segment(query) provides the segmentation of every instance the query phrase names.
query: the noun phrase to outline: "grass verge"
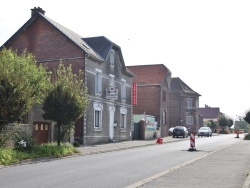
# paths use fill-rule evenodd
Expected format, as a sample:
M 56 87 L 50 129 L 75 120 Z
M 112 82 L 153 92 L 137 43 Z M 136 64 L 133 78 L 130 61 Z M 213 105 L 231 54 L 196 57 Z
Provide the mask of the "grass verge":
M 9 148 L 0 148 L 0 165 L 6 165 L 15 164 L 21 162 L 22 160 L 39 158 L 44 157 L 52 157 L 59 158 L 72 155 L 80 152 L 74 147 L 70 144 L 68 143 L 60 144 L 62 145 L 58 147 L 56 143 L 50 143 L 48 144 L 38 145 L 33 147 L 32 150 L 28 151 L 19 151 Z

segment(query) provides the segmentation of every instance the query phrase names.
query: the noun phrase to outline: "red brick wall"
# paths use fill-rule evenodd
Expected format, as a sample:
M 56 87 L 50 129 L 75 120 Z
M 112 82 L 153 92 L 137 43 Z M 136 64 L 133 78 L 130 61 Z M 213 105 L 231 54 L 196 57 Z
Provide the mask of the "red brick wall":
M 137 104 L 138 105 L 134 106 L 134 114 L 143 114 L 144 112 L 148 115 L 152 115 L 155 116 L 156 121 L 159 122 L 160 122 L 160 87 L 155 86 L 147 87 L 138 86 L 137 89 Z
M 64 65 L 69 66 L 67 65 L 72 64 L 73 72 L 77 73 L 79 69 L 84 69 L 84 55 L 83 51 L 78 47 L 69 39 L 60 32 L 53 26 L 41 17 L 38 17 L 35 21 L 24 30 L 7 45 L 6 48 L 11 48 L 18 51 L 18 53 L 22 53 L 25 49 L 29 52 L 33 54 L 38 62 L 46 61 L 51 60 L 50 62 L 44 62 L 43 65 L 47 67 L 51 71 L 57 68 L 59 63 L 58 59 L 75 58 L 82 57 L 81 59 L 69 60 L 63 60 Z M 78 121 L 76 129 L 76 137 L 83 137 L 83 127 L 81 121 Z

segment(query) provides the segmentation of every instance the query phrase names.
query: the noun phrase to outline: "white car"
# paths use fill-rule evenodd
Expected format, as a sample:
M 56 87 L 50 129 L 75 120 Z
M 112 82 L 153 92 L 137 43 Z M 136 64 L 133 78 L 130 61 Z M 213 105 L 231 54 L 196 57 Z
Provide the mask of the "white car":
M 210 136 L 211 138 L 212 134 L 212 130 L 208 127 L 201 127 L 198 132 L 198 137 L 206 136 L 209 137 Z

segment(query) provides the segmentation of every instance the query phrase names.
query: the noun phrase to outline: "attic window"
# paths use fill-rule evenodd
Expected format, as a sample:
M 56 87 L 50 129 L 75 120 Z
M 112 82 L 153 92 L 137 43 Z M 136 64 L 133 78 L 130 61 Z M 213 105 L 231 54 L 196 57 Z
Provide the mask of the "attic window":
M 115 51 L 112 49 L 110 52 L 110 64 L 113 65 L 114 65 L 115 61 Z

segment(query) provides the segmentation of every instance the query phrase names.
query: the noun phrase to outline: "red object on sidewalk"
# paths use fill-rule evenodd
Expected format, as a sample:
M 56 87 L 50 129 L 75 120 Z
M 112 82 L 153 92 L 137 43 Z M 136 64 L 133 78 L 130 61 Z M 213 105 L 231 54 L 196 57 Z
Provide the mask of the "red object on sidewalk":
M 156 143 L 161 144 L 163 143 L 163 139 L 161 138 L 157 138 L 157 139 Z
M 190 137 L 190 146 L 189 151 L 195 151 L 196 150 L 195 145 L 195 132 L 193 132 L 195 131 L 191 132 Z
M 239 130 L 237 130 L 236 133 L 236 138 L 239 138 Z

